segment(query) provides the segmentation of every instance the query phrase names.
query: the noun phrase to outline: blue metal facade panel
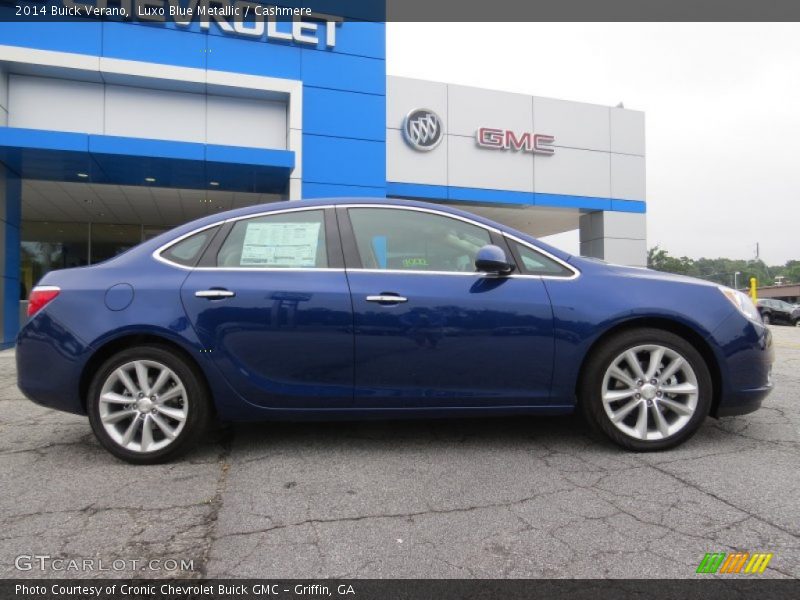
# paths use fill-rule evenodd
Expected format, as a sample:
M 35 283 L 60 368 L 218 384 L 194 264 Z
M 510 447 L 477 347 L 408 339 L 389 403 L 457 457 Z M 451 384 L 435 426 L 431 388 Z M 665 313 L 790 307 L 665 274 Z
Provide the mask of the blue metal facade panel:
M 381 22 L 368 22 L 346 21 L 337 26 L 335 53 L 344 54 L 381 59 L 385 59 L 386 55 L 385 48 L 385 25 Z M 321 40 L 316 49 L 325 50 L 325 43 Z
M 303 141 L 304 166 L 303 181 L 315 183 L 330 183 L 346 185 L 366 186 L 385 189 L 385 142 L 351 139 L 304 134 Z
M 629 212 L 646 213 L 646 201 L 641 201 L 625 200 L 611 199 L 611 204 L 610 211 Z
M 369 195 L 385 196 L 386 175 L 385 118 L 385 95 L 386 83 L 385 60 L 375 58 L 306 50 L 302 56 L 304 92 L 303 131 L 303 198 L 327 196 L 329 188 L 304 183 L 371 187 Z M 385 42 L 383 34 L 376 35 L 376 27 L 384 28 L 383 24 L 367 23 L 346 23 L 355 38 L 377 41 L 383 49 Z M 343 30 L 336 39 L 345 37 Z
M 89 135 L 89 152 L 100 154 L 117 154 L 135 157 L 149 158 L 180 159 L 199 161 L 205 160 L 205 145 L 196 143 L 132 138 L 115 136 Z
M 303 79 L 302 68 L 302 51 L 319 52 L 315 50 L 302 50 L 295 47 L 246 39 L 213 35 L 202 36 L 207 41 L 207 68 L 212 70 L 231 71 L 253 75 L 299 80 Z
M 207 44 L 205 35 L 162 27 L 108 21 L 102 23 L 102 57 L 114 58 L 198 68 L 206 68 Z
M 38 148 L 54 150 L 81 152 L 88 152 L 88 134 L 9 127 L 1 127 L 0 132 L 0 147 L 7 148 L 33 149 Z
M 82 20 L 76 23 L 50 22 L 44 20 L 36 22 L 17 22 L 10 12 L 14 7 L 4 7 L 0 12 L 0 16 L 4 17 L 0 24 L 0 42 L 4 45 L 21 46 L 45 50 L 67 52 L 97 56 L 102 56 L 103 39 L 102 26 L 101 21 L 92 21 Z
M 388 196 L 421 199 L 423 200 L 492 203 L 522 206 L 540 206 L 564 208 L 576 208 L 586 210 L 609 210 L 640 213 L 646 212 L 646 203 L 642 201 L 627 200 L 559 194 L 550 194 L 478 188 L 471 188 L 396 182 L 387 182 L 386 192 Z
M 307 199 L 316 198 L 357 197 L 365 197 L 370 198 L 381 197 L 385 195 L 385 187 L 381 186 L 374 187 L 332 184 L 316 183 L 304 181 L 302 187 L 302 196 Z
M 236 147 L 112 136 L 93 135 L 0 127 L 0 160 L 16 173 L 32 179 L 79 181 L 78 172 L 87 173 L 91 182 L 133 185 L 142 185 L 147 177 L 154 178 L 161 187 L 205 187 L 210 180 L 217 181 L 222 189 L 254 192 L 259 191 L 284 192 L 291 169 L 295 166 L 295 155 L 292 151 Z
M 2 266 L 2 282 L 0 298 L 0 308 L 2 308 L 2 340 L 0 340 L 0 347 L 8 347 L 13 344 L 19 325 L 20 267 L 20 226 L 21 204 L 21 180 L 18 175 L 11 170 L 0 164 L 0 169 L 5 171 L 0 178 L 4 187 L 0 192 L 0 197 L 4 202 L 5 213 L 0 221 L 0 242 L 4 247 L 4 256 Z
M 385 96 L 386 86 L 385 61 L 380 59 L 314 51 L 304 51 L 302 57 L 303 81 L 306 86 L 312 86 L 375 94 Z
M 370 118 L 364 119 L 363 115 L 373 115 L 385 110 L 385 96 L 312 87 L 305 87 L 303 99 L 304 133 L 328 136 L 378 141 L 385 141 L 386 130 L 383 121 Z
M 289 170 L 295 167 L 295 159 L 294 152 L 282 150 L 226 146 L 209 144 L 205 146 L 205 161 L 243 165 L 270 166 Z

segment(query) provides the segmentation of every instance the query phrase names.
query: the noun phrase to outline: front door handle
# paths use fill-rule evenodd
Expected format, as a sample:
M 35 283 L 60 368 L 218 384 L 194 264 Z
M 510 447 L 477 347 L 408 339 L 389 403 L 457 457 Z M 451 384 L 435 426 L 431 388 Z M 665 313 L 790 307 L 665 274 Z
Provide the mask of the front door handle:
M 199 298 L 214 299 L 220 299 L 227 298 L 235 296 L 235 292 L 223 289 L 210 289 L 208 290 L 201 290 L 195 292 L 195 296 Z
M 374 302 L 386 304 L 394 304 L 407 302 L 409 300 L 405 297 L 395 294 L 383 293 L 376 295 L 370 295 L 366 297 L 366 300 L 370 302 Z

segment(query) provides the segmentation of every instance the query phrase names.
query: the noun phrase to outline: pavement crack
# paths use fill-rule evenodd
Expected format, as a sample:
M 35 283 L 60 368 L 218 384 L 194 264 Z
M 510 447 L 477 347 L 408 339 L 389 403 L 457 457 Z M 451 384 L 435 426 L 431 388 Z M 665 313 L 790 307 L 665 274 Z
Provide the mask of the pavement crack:
M 218 477 L 214 495 L 208 502 L 210 509 L 203 522 L 205 528 L 204 545 L 200 557 L 200 567 L 196 573 L 198 578 L 204 579 L 208 577 L 208 568 L 211 551 L 215 538 L 214 533 L 221 508 L 223 504 L 223 496 L 227 486 L 230 467 L 230 457 L 232 450 L 234 435 L 233 427 L 227 427 L 221 431 L 222 436 L 220 441 L 221 445 L 218 461 L 220 471 Z
M 310 518 L 299 521 L 274 525 L 260 529 L 228 533 L 214 538 L 221 539 L 233 537 L 240 537 L 261 534 L 279 530 L 308 525 L 320 525 L 345 522 L 356 522 L 374 519 L 412 519 L 416 517 L 432 515 L 441 515 L 465 513 L 489 509 L 509 509 L 545 496 L 561 493 L 565 490 L 550 491 L 507 502 L 491 503 L 444 509 L 431 508 L 417 511 L 392 513 L 376 513 L 346 517 L 324 518 Z
M 744 514 L 748 515 L 755 520 L 774 528 L 792 537 L 797 537 L 800 533 L 789 529 L 762 516 L 753 514 L 747 509 L 743 508 L 720 496 L 710 491 L 703 488 L 689 480 L 661 467 L 657 464 L 648 465 L 661 473 L 670 477 L 676 480 L 682 484 L 701 493 L 711 497 L 729 507 Z

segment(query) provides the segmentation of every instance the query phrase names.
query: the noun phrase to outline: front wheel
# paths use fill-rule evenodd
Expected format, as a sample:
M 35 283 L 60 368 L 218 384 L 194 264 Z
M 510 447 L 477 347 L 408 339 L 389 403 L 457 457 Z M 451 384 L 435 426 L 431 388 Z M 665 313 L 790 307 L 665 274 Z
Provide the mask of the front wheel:
M 579 391 L 579 402 L 585 417 L 597 429 L 620 446 L 635 451 L 651 451 L 668 449 L 679 445 L 695 433 L 709 412 L 712 398 L 712 382 L 707 365 L 697 350 L 683 338 L 667 331 L 643 328 L 623 332 L 607 340 L 593 352 L 585 368 Z
M 762 320 L 765 325 L 769 325 L 771 323 L 771 319 L 769 314 L 762 314 Z
M 90 423 L 97 439 L 111 453 L 121 459 L 134 464 L 153 464 L 167 461 L 188 449 L 206 428 L 210 417 L 210 400 L 197 372 L 186 360 L 163 346 L 148 345 L 126 349 L 113 356 L 96 372 L 88 393 L 87 407 Z

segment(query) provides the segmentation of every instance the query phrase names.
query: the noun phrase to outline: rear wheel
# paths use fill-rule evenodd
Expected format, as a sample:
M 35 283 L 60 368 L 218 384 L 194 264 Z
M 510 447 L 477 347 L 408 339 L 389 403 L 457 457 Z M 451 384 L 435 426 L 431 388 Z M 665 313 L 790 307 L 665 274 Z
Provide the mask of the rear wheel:
M 589 358 L 579 392 L 579 400 L 584 415 L 593 426 L 620 446 L 637 451 L 650 451 L 667 449 L 679 445 L 695 433 L 709 412 L 712 398 L 712 383 L 707 365 L 697 350 L 683 338 L 663 330 L 644 328 L 624 332 L 605 341 Z
M 100 443 L 112 454 L 125 461 L 137 464 L 151 464 L 168 461 L 188 449 L 206 429 L 210 416 L 210 400 L 200 378 L 193 367 L 173 352 L 163 346 L 147 345 L 127 349 L 110 358 L 96 373 L 90 386 L 87 407 L 91 426 Z

